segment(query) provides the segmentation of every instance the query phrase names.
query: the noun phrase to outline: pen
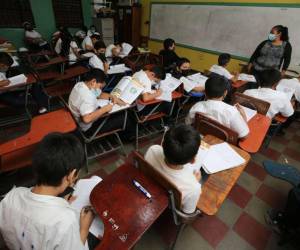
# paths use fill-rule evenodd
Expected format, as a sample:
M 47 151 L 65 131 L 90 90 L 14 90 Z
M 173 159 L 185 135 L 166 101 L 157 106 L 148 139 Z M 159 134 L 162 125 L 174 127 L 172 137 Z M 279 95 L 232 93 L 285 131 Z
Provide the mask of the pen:
M 149 199 L 151 199 L 152 196 L 151 195 L 140 183 L 135 180 L 132 180 L 133 183 L 135 187 L 139 190 Z

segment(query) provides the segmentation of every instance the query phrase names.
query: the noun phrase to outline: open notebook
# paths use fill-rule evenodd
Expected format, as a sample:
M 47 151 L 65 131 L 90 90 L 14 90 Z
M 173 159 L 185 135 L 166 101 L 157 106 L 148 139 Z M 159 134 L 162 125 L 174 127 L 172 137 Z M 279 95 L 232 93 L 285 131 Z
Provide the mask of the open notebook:
M 182 76 L 180 79 L 184 86 L 184 90 L 187 92 L 189 92 L 196 87 L 198 87 L 199 86 L 204 88 L 205 87 L 205 83 L 208 78 L 205 76 L 201 75 L 201 73 L 197 73 L 192 75 L 191 75 L 187 77 Z
M 126 109 L 130 107 L 130 105 L 128 104 L 122 106 L 117 104 L 114 104 L 111 111 L 108 113 L 114 113 L 118 111 Z M 99 107 L 103 107 L 109 104 L 110 102 L 109 100 L 105 99 L 99 99 L 98 98 L 97 103 Z
M 241 73 L 240 75 L 239 73 L 238 80 L 250 82 L 256 82 L 256 80 L 254 76 L 252 75 L 247 74 L 243 73 Z
M 243 109 L 245 112 L 247 118 L 247 122 L 253 118 L 257 113 L 257 111 L 241 105 Z
M 181 83 L 181 81 L 171 76 L 171 74 L 167 74 L 165 80 L 160 81 L 159 87 L 162 91 L 162 94 L 155 99 L 157 99 L 170 102 L 172 101 L 172 92 L 178 88 Z
M 22 84 L 27 82 L 27 77 L 23 74 L 18 75 L 13 77 L 8 78 L 8 79 L 10 82 L 8 86 L 5 87 L 7 87 L 16 86 L 14 85 Z
M 71 203 L 71 207 L 75 209 L 78 212 L 79 216 L 82 209 L 82 208 L 86 206 L 90 206 L 90 194 L 93 189 L 98 183 L 102 181 L 101 177 L 95 176 L 90 177 L 92 178 L 86 179 L 80 179 L 76 184 L 74 187 L 75 192 L 74 190 L 73 196 L 76 196 L 76 199 Z M 97 237 L 102 237 L 104 232 L 104 226 L 102 222 L 98 216 L 96 216 L 93 221 L 90 228 L 90 233 L 91 233 Z

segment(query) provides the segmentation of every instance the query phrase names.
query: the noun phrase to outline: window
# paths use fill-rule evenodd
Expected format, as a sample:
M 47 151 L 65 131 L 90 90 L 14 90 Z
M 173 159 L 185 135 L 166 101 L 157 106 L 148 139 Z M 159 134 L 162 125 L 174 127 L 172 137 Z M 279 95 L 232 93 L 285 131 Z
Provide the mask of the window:
M 54 15 L 55 15 L 56 25 L 58 27 L 60 26 L 77 28 L 83 26 L 82 8 L 81 4 L 81 0 L 52 0 Z
M 34 21 L 29 0 L 1 0 L 0 7 L 0 11 L 1 15 L 0 18 L 0 27 L 9 28 L 21 28 L 23 23 L 23 22 L 28 21 L 34 25 Z

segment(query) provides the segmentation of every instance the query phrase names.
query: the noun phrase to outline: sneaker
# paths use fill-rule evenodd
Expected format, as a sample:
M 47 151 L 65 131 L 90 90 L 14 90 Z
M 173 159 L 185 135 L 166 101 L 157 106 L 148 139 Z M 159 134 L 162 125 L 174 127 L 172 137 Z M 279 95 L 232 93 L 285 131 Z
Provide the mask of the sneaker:
M 43 114 L 47 112 L 47 109 L 45 107 L 41 107 L 43 108 L 40 108 L 38 112 L 40 113 L 38 114 Z

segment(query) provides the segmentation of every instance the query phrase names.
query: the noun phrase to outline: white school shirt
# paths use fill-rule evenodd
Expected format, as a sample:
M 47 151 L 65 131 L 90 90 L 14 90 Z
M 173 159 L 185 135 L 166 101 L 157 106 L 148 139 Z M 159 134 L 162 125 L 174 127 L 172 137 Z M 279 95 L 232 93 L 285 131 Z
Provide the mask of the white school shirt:
M 231 79 L 234 77 L 227 69 L 221 66 L 214 64 L 216 65 L 211 66 L 210 70 L 209 71 L 225 77 L 230 80 Z
M 168 178 L 182 193 L 182 211 L 186 213 L 192 213 L 195 211 L 201 192 L 201 184 L 197 180 L 193 173 L 188 167 L 184 165 L 183 169 L 177 170 L 172 169 L 166 165 L 164 156 L 163 149 L 160 145 L 152 145 L 147 151 L 145 155 L 145 160 L 154 167 L 162 174 Z
M 104 71 L 104 64 L 100 58 L 96 55 L 92 55 L 94 56 L 90 57 L 89 61 L 89 65 L 93 68 L 96 68 L 101 70 Z
M 87 131 L 92 125 L 92 122 L 87 124 L 82 121 L 81 117 L 83 116 L 91 113 L 98 109 L 99 106 L 97 102 L 98 99 L 92 90 L 90 90 L 84 82 L 78 82 L 74 87 L 71 92 L 69 98 L 68 104 L 71 111 L 79 123 L 80 126 L 83 131 Z M 99 91 L 99 96 L 101 93 L 101 91 Z
M 90 36 L 86 36 L 82 42 L 82 46 L 83 50 L 86 50 L 86 45 L 93 47 L 93 44 L 91 39 Z
M 22 187 L 18 187 L 11 190 L 0 203 L 0 230 L 6 244 L 9 249 L 25 249 L 62 250 L 71 249 L 78 250 L 89 249 L 83 245 L 80 236 L 80 226 L 79 218 L 75 210 L 71 208 L 67 201 L 62 198 L 53 196 L 36 194 L 31 192 L 31 189 Z
M 294 110 L 290 101 L 286 95 L 286 94 L 279 91 L 274 90 L 270 88 L 261 88 L 257 89 L 250 89 L 245 91 L 244 94 L 259 99 L 263 100 L 270 103 L 270 107 L 266 115 L 271 118 L 273 118 L 276 114 L 280 113 L 282 116 L 287 117 L 291 116 L 294 112 Z
M 113 50 L 116 46 L 113 44 L 111 44 L 107 46 L 105 53 L 105 57 L 112 57 L 112 48 Z
M 5 80 L 7 80 L 6 73 L 2 72 L 0 72 L 0 81 Z
M 192 124 L 194 121 L 196 113 L 200 112 L 212 119 L 216 120 L 216 121 L 238 133 L 239 138 L 245 137 L 249 133 L 249 129 L 247 124 L 239 112 L 236 107 L 217 100 L 208 100 L 206 101 L 201 101 L 192 106 L 186 119 L 186 124 Z
M 55 46 L 55 48 L 54 49 L 57 54 L 60 54 L 62 50 L 62 40 L 63 39 L 59 38 L 56 43 Z
M 276 90 L 284 91 L 285 88 L 288 88 L 294 91 L 294 95 L 297 101 L 300 102 L 300 81 L 296 78 L 292 78 L 294 79 L 282 79 L 278 84 L 276 88 Z
M 71 41 L 70 44 L 69 53 L 68 57 L 69 63 L 70 65 L 76 63 L 77 59 L 77 57 L 75 53 L 74 54 L 73 49 L 76 50 L 78 50 L 79 49 L 77 43 L 75 41 Z
M 25 37 L 35 39 L 40 38 L 38 39 L 42 39 L 42 37 L 40 33 L 35 30 L 31 30 L 33 31 L 25 31 Z M 46 44 L 48 42 L 44 41 L 40 41 L 39 44 L 41 46 Z

